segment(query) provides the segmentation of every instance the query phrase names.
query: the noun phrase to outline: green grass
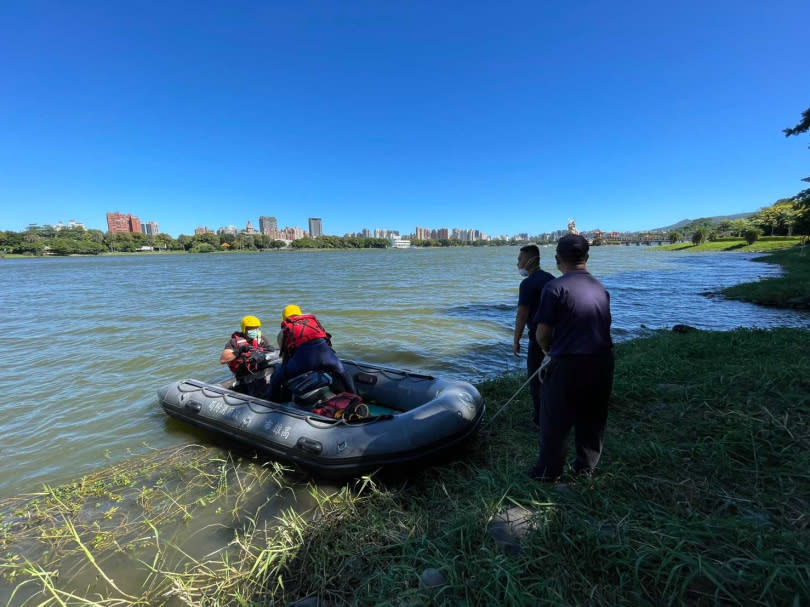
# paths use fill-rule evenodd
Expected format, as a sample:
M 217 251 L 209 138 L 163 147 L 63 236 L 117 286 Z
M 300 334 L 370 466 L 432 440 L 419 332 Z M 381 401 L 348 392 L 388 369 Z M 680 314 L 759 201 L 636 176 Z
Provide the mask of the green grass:
M 801 605 L 810 597 L 810 332 L 799 330 L 661 333 L 617 346 L 617 368 L 603 460 L 594 479 L 565 478 L 563 484 L 539 484 L 523 475 L 537 455 L 537 433 L 529 428 L 529 396 L 524 392 L 490 425 L 485 425 L 463 457 L 405 471 L 407 475 L 375 474 L 337 488 L 310 484 L 311 508 L 284 509 L 278 520 L 263 516 L 251 496 L 268 484 L 278 491 L 291 477 L 279 468 L 199 450 L 185 456 L 154 457 L 155 468 L 133 464 L 65 488 L 63 500 L 56 489 L 28 501 L 18 498 L 0 533 L 0 570 L 22 587 L 15 600 L 36 589 L 29 605 L 285 605 L 296 599 L 315 595 L 333 605 Z M 222 509 L 222 524 L 231 530 L 216 553 L 181 559 L 163 536 L 166 525 L 188 525 L 190 533 L 211 510 Z M 515 504 L 532 511 L 534 527 L 519 554 L 505 554 L 485 531 L 491 516 Z M 120 577 L 109 576 L 117 590 L 104 578 L 104 561 L 142 540 L 137 567 L 148 575 L 142 588 L 127 588 Z M 116 525 L 94 527 L 93 504 L 110 502 L 107 493 L 121 497 L 121 505 L 146 490 L 146 499 L 134 502 Z M 479 385 L 492 416 L 523 382 L 521 376 L 505 376 Z M 440 569 L 447 584 L 430 590 L 419 586 L 419 573 L 428 568 Z M 91 572 L 94 583 L 69 582 L 82 567 Z
M 777 252 L 767 256 L 756 258 L 755 261 L 780 264 L 785 272 L 784 276 L 762 280 L 757 282 L 740 284 L 723 290 L 722 294 L 731 299 L 738 299 L 769 306 L 802 308 L 806 309 L 810 308 L 810 249 L 805 245 Z
M 702 252 L 707 251 L 711 252 L 724 251 L 753 252 L 767 252 L 776 251 L 796 246 L 801 242 L 799 237 L 782 237 L 774 239 L 762 239 L 749 246 L 744 239 L 734 240 L 708 241 L 698 245 L 690 243 L 680 243 L 664 245 L 656 249 L 667 251 L 683 251 Z

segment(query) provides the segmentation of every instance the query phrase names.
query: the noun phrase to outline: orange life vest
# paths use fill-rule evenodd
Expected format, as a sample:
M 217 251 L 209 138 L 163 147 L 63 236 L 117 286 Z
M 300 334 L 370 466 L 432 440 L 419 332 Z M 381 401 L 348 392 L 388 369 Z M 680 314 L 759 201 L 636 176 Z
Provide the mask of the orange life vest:
M 281 323 L 283 349 L 282 347 L 282 353 L 286 359 L 294 354 L 295 350 L 303 344 L 318 339 L 326 339 L 327 343 L 331 346 L 331 336 L 322 326 L 316 317 L 310 314 L 304 314 L 291 316 Z
M 234 350 L 236 357 L 228 363 L 229 370 L 236 375 L 248 375 L 250 371 L 247 366 L 247 360 L 252 352 L 256 350 L 264 350 L 259 345 L 259 339 L 250 340 L 243 334 L 239 332 L 234 332 L 232 338 L 236 340 L 236 344 Z M 246 353 L 239 352 L 242 346 L 248 346 L 251 350 Z

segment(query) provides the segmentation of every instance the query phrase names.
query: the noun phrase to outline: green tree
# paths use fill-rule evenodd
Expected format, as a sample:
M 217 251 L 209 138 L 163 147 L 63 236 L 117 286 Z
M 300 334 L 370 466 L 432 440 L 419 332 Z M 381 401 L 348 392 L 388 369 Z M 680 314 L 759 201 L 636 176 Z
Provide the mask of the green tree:
M 793 127 L 784 129 L 783 132 L 786 137 L 799 135 L 804 133 L 810 130 L 810 107 L 803 112 L 801 116 L 801 120 Z
M 219 248 L 207 242 L 200 242 L 198 241 L 193 244 L 189 250 L 190 253 L 207 253 L 216 252 Z
M 26 255 L 34 255 L 39 256 L 44 255 L 45 245 L 39 235 L 34 231 L 29 230 L 23 234 L 19 242 L 12 251 L 14 253 Z
M 692 240 L 693 244 L 697 245 L 702 244 L 708 239 L 709 230 L 705 227 L 702 226 L 697 228 L 694 232 L 692 236 Z
M 683 240 L 683 234 L 676 230 L 675 231 L 671 231 L 669 234 L 669 242 L 673 244 L 674 244 Z
M 748 245 L 754 244 L 759 238 L 761 231 L 758 227 L 751 226 L 743 231 L 743 237 L 746 241 Z
M 136 248 L 136 243 L 131 234 L 129 233 L 119 233 L 114 235 L 114 249 L 121 252 L 134 252 Z
M 181 247 L 187 251 L 192 247 L 195 242 L 194 237 L 189 235 L 180 234 L 176 241 Z
M 304 237 L 293 241 L 292 240 L 291 247 L 298 249 L 309 248 L 317 248 L 317 243 L 313 239 L 308 237 Z
M 86 237 L 93 242 L 103 244 L 105 240 L 104 232 L 95 229 L 91 229 L 86 232 Z
M 55 238 L 50 242 L 50 246 L 49 250 L 52 255 L 68 255 L 76 252 L 75 241 L 68 238 Z
M 749 227 L 750 223 L 747 219 L 738 219 L 730 222 L 730 231 L 737 236 L 742 236 L 743 232 Z
M 795 204 L 796 215 L 793 220 L 793 226 L 799 234 L 810 234 L 810 189 L 805 189 L 793 197 Z M 800 121 L 794 127 L 784 129 L 783 132 L 786 137 L 795 136 L 806 133 L 810 130 L 810 107 L 802 113 Z M 801 179 L 803 181 L 810 182 L 810 176 Z
M 171 236 L 167 234 L 158 234 L 154 236 L 154 246 L 160 249 L 165 250 L 170 248 L 173 242 L 173 240 Z
M 211 245 L 215 249 L 213 250 L 218 250 L 220 246 L 220 240 L 219 236 L 211 232 L 207 232 L 202 234 L 197 234 L 192 237 L 194 243 L 203 243 Z
M 810 188 L 798 193 L 794 198 L 794 208 L 796 212 L 794 219 L 793 231 L 798 234 L 810 235 Z

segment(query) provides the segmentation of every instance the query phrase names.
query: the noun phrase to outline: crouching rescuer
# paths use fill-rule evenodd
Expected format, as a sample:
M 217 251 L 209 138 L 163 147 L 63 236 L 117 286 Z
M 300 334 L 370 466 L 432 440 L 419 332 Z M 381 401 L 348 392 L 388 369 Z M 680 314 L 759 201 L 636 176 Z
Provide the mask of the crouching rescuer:
M 316 403 L 300 400 L 304 393 L 316 394 L 317 388 L 327 388 L 336 397 L 351 401 L 350 407 L 354 408 L 359 402 L 352 377 L 346 370 L 331 345 L 331 336 L 323 327 L 314 314 L 303 314 L 298 305 L 288 305 L 283 309 L 281 328 L 278 339 L 281 350 L 282 362 L 270 378 L 268 398 L 276 402 L 286 402 L 292 400 L 305 407 Z M 333 413 L 330 406 L 324 409 L 317 407 L 312 411 L 335 418 L 342 416 L 336 411 L 346 407 L 338 405 L 337 410 Z M 332 400 L 328 398 L 322 405 Z
M 226 345 L 220 357 L 220 364 L 227 364 L 236 379 L 234 390 L 238 392 L 264 398 L 267 388 L 267 383 L 265 371 L 273 360 L 278 358 L 278 354 L 261 333 L 261 321 L 255 316 L 249 315 L 242 318 L 240 330 L 233 333 Z

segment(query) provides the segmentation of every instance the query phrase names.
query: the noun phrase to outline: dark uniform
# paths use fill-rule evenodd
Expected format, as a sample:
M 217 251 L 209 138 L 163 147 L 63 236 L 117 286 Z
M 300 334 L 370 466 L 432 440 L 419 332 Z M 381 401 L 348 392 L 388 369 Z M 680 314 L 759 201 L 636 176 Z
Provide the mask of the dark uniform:
M 610 332 L 611 319 L 609 295 L 601 283 L 583 268 L 569 271 L 545 285 L 534 324 L 544 324 L 552 327 L 551 362 L 547 368 L 542 386 L 541 429 L 540 450 L 537 462 L 529 474 L 534 478 L 548 480 L 559 477 L 562 473 L 565 456 L 565 441 L 572 426 L 575 432 L 576 458 L 572 465 L 574 471 L 590 473 L 596 466 L 601 455 L 608 410 L 608 401 L 612 389 L 614 365 Z
M 355 393 L 356 389 L 353 380 L 332 348 L 330 336 L 314 315 L 295 314 L 283 320 L 280 341 L 283 363 L 271 376 L 268 389 L 269 399 L 278 402 L 288 401 L 292 396 L 286 386 L 288 381 L 309 371 L 323 371 L 329 373 L 332 378 L 331 388 L 335 393 L 346 392 Z
M 519 292 L 518 306 L 527 306 L 529 310 L 527 325 L 529 333 L 529 339 L 527 355 L 527 374 L 530 378 L 537 370 L 541 364 L 544 357 L 542 350 L 536 340 L 535 335 L 537 324 L 534 319 L 540 304 L 541 294 L 545 285 L 555 277 L 549 273 L 538 268 L 520 283 Z M 533 377 L 530 382 L 530 391 L 534 407 L 533 421 L 539 424 L 539 417 L 541 390 L 539 374 Z

